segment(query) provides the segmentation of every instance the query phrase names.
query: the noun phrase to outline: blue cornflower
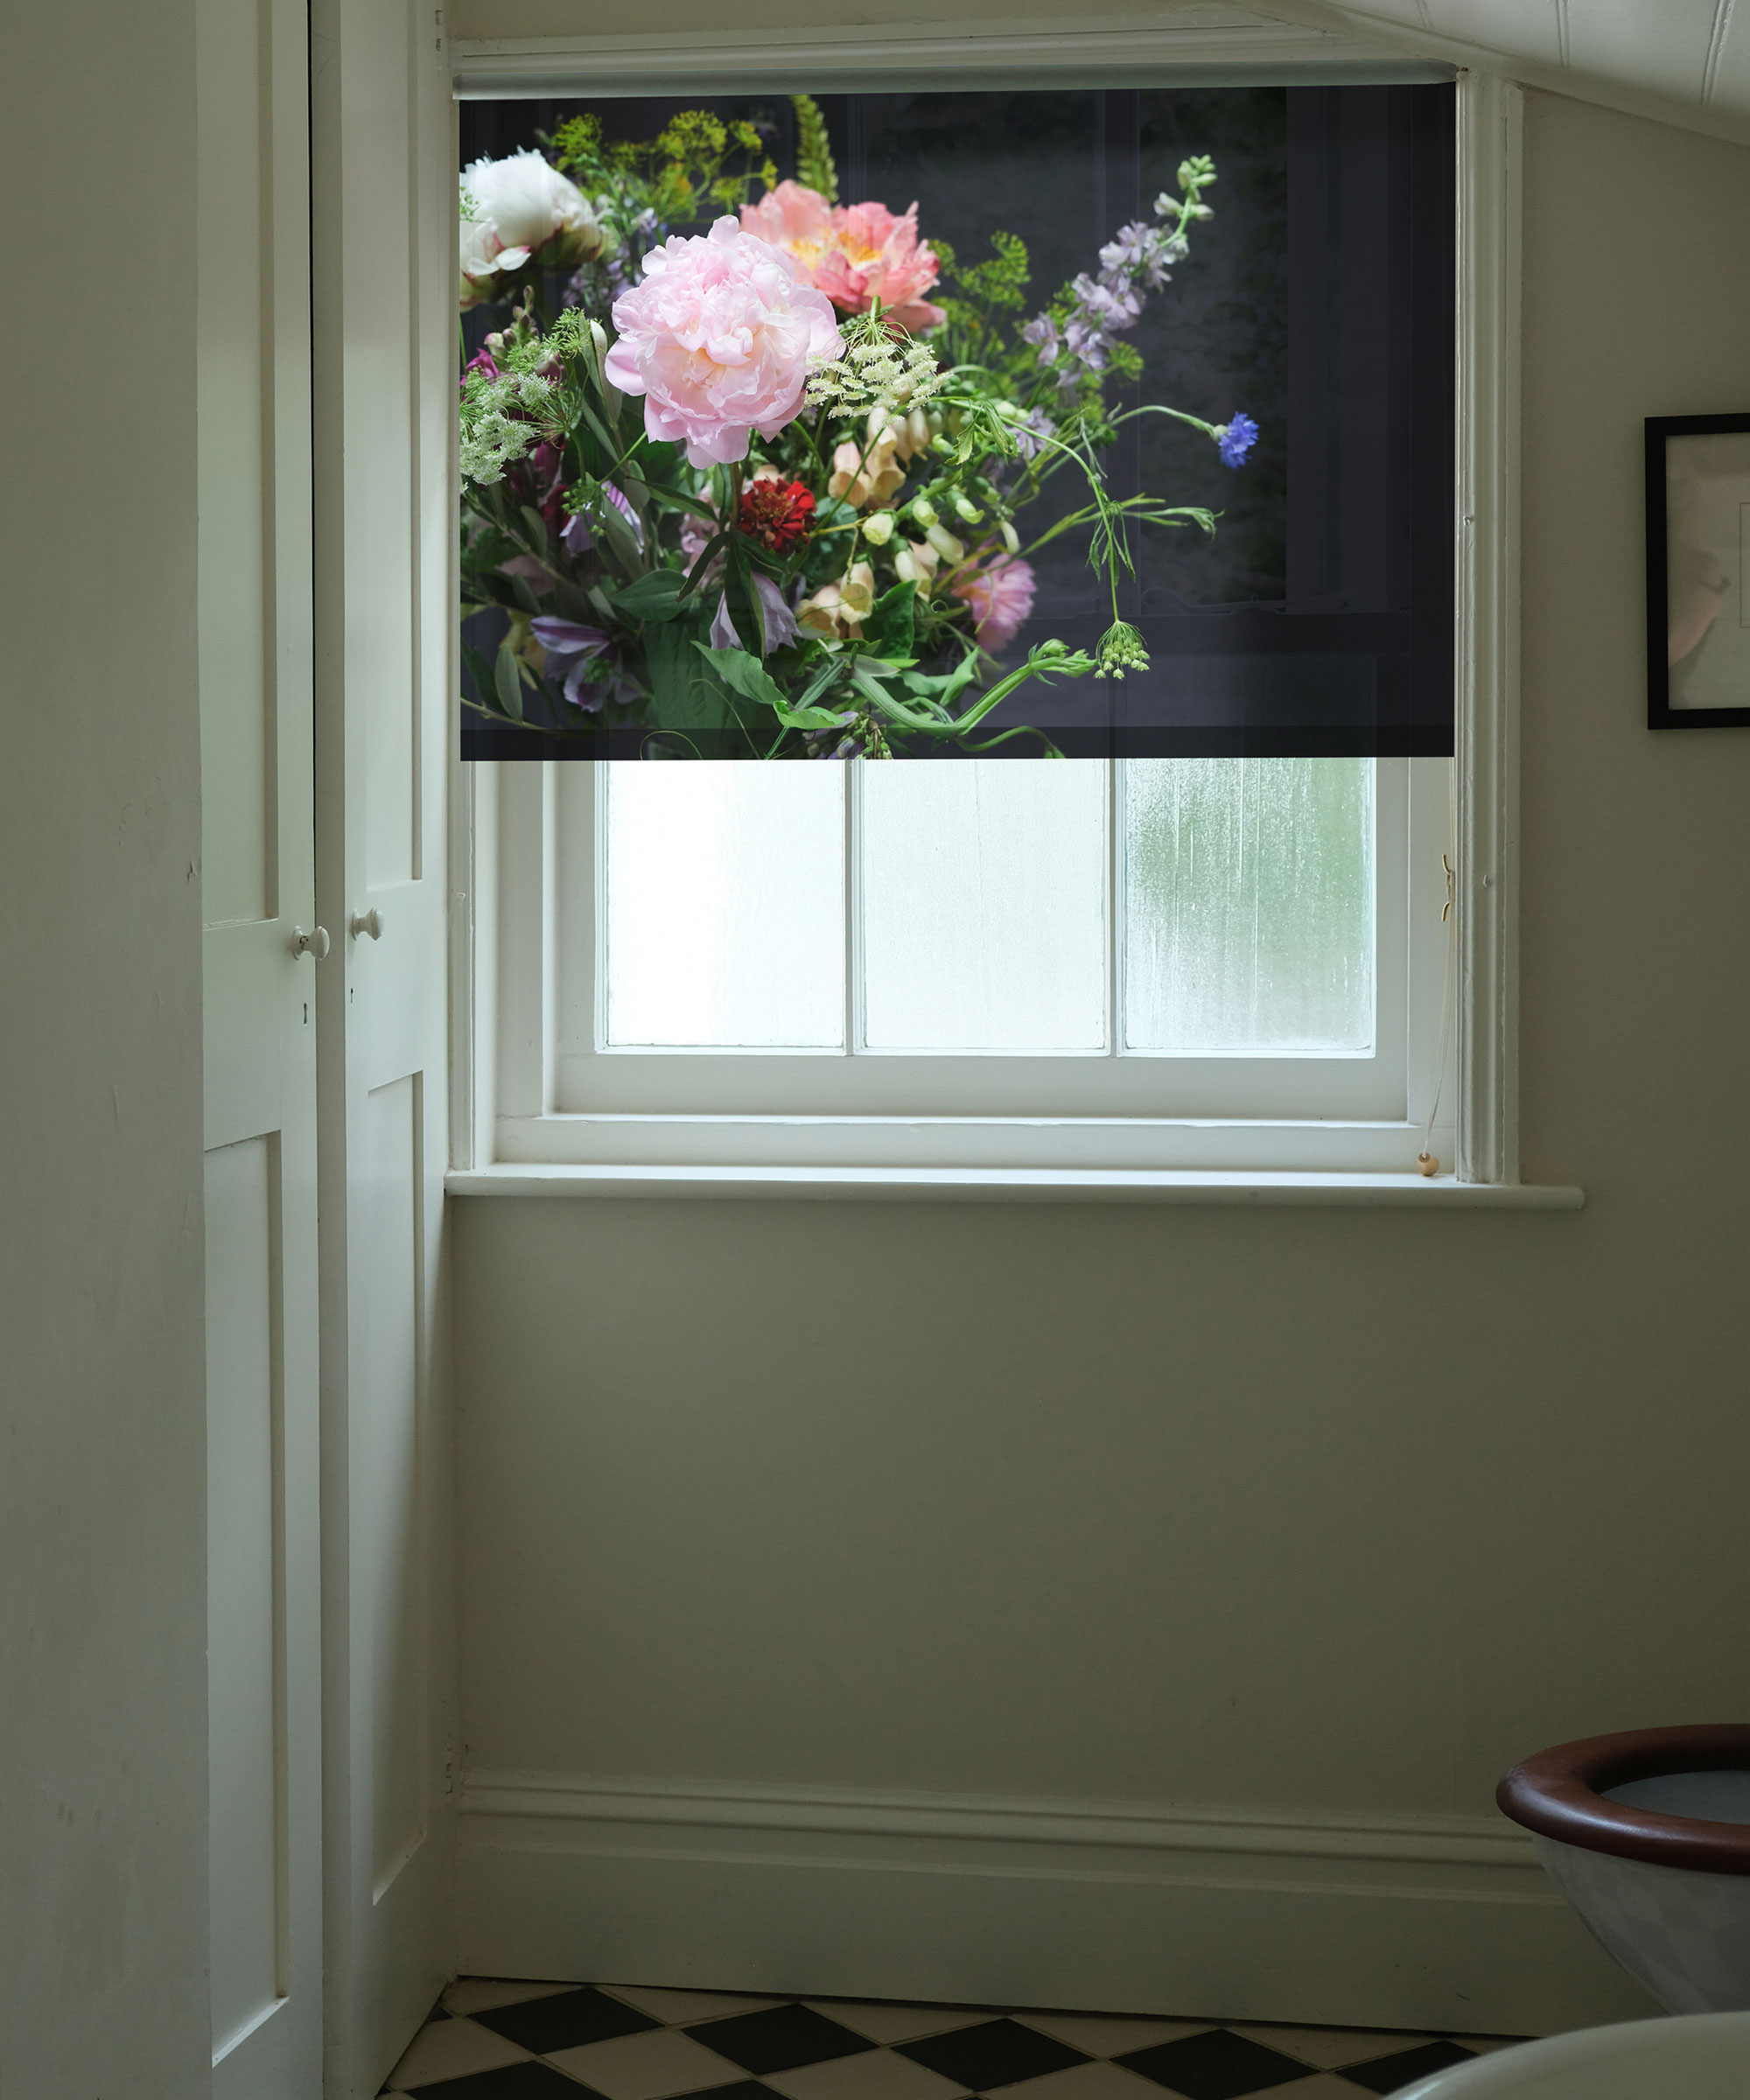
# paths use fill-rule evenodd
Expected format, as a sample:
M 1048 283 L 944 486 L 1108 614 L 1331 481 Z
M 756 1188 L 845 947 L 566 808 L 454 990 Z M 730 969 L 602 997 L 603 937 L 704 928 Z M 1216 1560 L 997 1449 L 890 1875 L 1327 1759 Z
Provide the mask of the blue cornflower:
M 1239 468 L 1259 436 L 1258 426 L 1253 419 L 1242 412 L 1236 413 L 1227 424 L 1218 428 L 1216 433 L 1220 452 L 1223 463 L 1230 468 Z

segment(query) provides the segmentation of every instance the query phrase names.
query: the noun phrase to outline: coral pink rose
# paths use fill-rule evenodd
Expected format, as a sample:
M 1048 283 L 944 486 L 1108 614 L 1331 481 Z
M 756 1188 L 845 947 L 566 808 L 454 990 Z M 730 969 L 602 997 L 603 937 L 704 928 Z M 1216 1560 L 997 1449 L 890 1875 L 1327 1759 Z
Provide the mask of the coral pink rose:
M 801 280 L 796 263 L 782 248 L 741 229 L 725 214 L 703 236 L 672 238 L 646 256 L 641 283 L 616 299 L 612 314 L 618 338 L 604 361 L 606 378 L 624 393 L 646 396 L 646 430 L 653 439 L 685 442 L 690 463 L 697 467 L 745 459 L 753 430 L 769 440 L 793 420 L 802 405 L 810 359 L 838 356 L 844 348 L 830 300 Z
M 1029 563 L 1005 554 L 998 556 L 980 569 L 964 572 L 950 584 L 951 592 L 971 606 L 979 645 L 994 654 L 1005 647 L 1031 613 L 1035 591 L 1035 576 Z
M 787 179 L 752 205 L 741 206 L 742 227 L 793 254 L 805 276 L 844 312 L 866 312 L 878 297 L 897 324 L 910 332 L 935 326 L 944 318 L 943 311 L 920 297 L 936 280 L 940 265 L 933 248 L 918 239 L 915 201 L 901 217 L 872 200 L 848 207 L 830 207 L 821 193 Z

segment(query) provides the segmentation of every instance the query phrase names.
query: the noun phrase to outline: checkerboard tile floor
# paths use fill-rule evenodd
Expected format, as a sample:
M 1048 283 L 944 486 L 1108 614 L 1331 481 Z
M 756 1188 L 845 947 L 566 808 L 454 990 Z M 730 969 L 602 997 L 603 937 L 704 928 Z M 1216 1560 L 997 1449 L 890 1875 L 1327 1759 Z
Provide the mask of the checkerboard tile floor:
M 1508 2045 L 1514 2038 L 1373 2032 L 866 2001 L 802 2000 L 618 1984 L 585 1985 L 464 1978 L 451 1985 L 382 2090 L 440 2100 L 1229 2100 L 1284 2089 L 1284 2100 L 1359 2100 L 1362 2094 L 1386 2095 L 1452 2063 Z

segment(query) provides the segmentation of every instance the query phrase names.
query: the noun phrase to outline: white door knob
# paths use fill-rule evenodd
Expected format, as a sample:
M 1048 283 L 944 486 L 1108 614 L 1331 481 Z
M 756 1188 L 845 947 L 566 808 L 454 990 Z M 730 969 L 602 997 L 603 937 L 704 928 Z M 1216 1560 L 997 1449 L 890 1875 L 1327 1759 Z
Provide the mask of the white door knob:
M 382 915 L 378 908 L 373 907 L 364 913 L 352 914 L 349 922 L 349 930 L 354 939 L 367 936 L 374 941 L 381 939 L 383 928 Z
M 300 928 L 294 927 L 291 948 L 294 957 L 300 957 L 307 953 L 318 961 L 326 958 L 330 949 L 330 939 L 326 930 L 318 925 L 312 930 L 307 932 Z

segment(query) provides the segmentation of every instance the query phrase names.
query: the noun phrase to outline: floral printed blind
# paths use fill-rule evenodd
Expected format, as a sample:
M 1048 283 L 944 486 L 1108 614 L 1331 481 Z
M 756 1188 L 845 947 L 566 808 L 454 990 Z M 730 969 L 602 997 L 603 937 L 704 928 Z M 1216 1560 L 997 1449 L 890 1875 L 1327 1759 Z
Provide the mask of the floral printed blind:
M 460 200 L 461 751 L 472 759 L 1435 755 L 1452 750 L 1453 91 L 1446 86 L 974 92 L 464 104 Z

